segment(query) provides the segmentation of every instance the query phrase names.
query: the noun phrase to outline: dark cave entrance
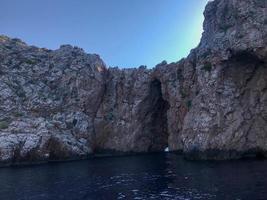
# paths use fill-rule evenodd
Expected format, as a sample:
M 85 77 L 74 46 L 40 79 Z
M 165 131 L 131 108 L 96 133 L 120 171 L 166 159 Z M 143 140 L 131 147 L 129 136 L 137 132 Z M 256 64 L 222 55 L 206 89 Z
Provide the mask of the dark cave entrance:
M 165 150 L 168 146 L 168 138 L 169 136 L 168 131 L 168 127 L 167 112 L 169 108 L 169 103 L 165 100 L 163 98 L 162 94 L 161 83 L 158 79 L 154 79 L 150 84 L 149 89 L 149 94 L 142 103 L 141 110 L 142 115 L 140 115 L 141 117 L 142 130 L 143 130 L 142 136 L 143 140 L 142 143 L 145 143 L 146 149 L 149 152 L 161 152 Z

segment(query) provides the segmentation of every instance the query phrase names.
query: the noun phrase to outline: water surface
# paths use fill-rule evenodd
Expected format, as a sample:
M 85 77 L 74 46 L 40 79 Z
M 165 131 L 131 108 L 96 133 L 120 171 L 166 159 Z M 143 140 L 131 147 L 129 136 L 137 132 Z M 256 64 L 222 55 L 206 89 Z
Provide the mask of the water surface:
M 211 162 L 203 161 L 185 161 L 181 156 L 173 154 L 153 154 L 149 155 L 131 156 L 125 157 L 99 158 L 83 161 L 59 163 L 53 163 L 42 165 L 6 168 L 0 168 L 0 200 L 20 200 L 54 200 L 62 199 L 66 200 L 81 199 L 143 199 L 176 199 L 180 200 L 201 199 L 245 199 L 249 200 L 254 199 L 267 199 L 267 160 L 248 160 Z

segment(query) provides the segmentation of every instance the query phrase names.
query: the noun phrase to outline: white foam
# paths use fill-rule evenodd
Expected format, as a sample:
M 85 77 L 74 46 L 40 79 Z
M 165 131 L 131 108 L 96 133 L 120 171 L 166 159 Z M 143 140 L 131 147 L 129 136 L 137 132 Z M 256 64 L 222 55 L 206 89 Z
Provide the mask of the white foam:
M 169 152 L 169 147 L 166 147 L 164 151 L 165 152 Z

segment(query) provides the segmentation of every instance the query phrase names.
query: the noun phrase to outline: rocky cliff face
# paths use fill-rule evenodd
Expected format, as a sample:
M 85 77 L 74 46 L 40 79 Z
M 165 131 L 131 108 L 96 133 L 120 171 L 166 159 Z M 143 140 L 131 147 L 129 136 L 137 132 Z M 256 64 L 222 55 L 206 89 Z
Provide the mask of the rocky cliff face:
M 0 157 L 2 161 L 20 161 L 29 160 L 60 159 L 85 155 L 93 152 L 95 134 L 94 125 L 95 116 L 104 94 L 105 86 L 105 77 L 106 69 L 103 63 L 97 55 L 89 55 L 84 53 L 81 49 L 69 46 L 61 46 L 59 50 L 53 51 L 28 46 L 24 43 L 16 39 L 11 39 L 2 36 L 0 39 L 1 44 L 0 49 L 0 94 Z
M 193 101 L 192 108 L 185 117 L 184 124 L 181 137 L 184 145 L 183 150 L 198 158 L 233 158 L 245 156 L 247 154 L 266 155 L 267 145 L 267 123 L 266 119 L 267 101 L 266 97 L 267 79 L 267 71 L 266 67 L 267 50 L 266 46 L 267 42 L 267 1 L 256 0 L 250 1 L 238 1 L 234 0 L 218 1 L 218 0 L 208 4 L 205 12 L 204 33 L 199 47 L 196 49 L 197 59 L 196 71 L 197 75 L 197 82 L 200 92 Z
M 142 152 L 163 151 L 167 146 L 171 151 L 182 150 L 189 158 L 216 159 L 238 158 L 248 155 L 267 156 L 267 10 L 267 2 L 263 0 L 240 1 L 234 0 L 216 0 L 207 4 L 205 12 L 204 33 L 199 46 L 191 52 L 187 58 L 175 63 L 168 64 L 164 61 L 153 69 L 147 69 L 143 66 L 133 69 L 106 68 L 99 56 L 87 54 L 81 49 L 65 45 L 54 51 L 28 46 L 20 40 L 0 36 L 0 161 L 9 163 L 27 161 L 44 161 L 54 159 L 66 159 L 83 157 L 98 152 L 107 151 L 130 152 Z

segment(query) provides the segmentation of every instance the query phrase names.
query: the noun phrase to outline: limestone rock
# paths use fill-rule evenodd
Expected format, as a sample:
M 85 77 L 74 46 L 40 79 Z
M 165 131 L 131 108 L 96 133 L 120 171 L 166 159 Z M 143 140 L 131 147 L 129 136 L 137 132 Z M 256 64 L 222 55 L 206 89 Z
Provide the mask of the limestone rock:
M 10 163 L 29 161 L 45 161 L 53 159 L 68 159 L 84 157 L 94 153 L 106 151 L 113 152 L 146 152 L 163 151 L 167 148 L 171 151 L 183 151 L 188 158 L 205 159 L 221 159 L 238 158 L 246 156 L 267 156 L 267 4 L 266 0 L 215 0 L 208 3 L 205 12 L 204 32 L 199 46 L 191 51 L 188 57 L 175 63 L 162 62 L 152 69 L 148 69 L 144 66 L 131 69 L 107 68 L 98 55 L 87 54 L 80 48 L 64 45 L 54 51 L 27 45 L 19 39 L 11 39 L 5 36 L 0 36 L 0 161 Z
M 10 39 L 2 35 L 0 38 L 0 103 L 0 153 L 2 161 L 10 161 L 14 162 L 27 160 L 59 159 L 83 156 L 92 153 L 95 134 L 94 131 L 94 119 L 104 91 L 105 85 L 106 67 L 102 60 L 96 55 L 88 55 L 78 48 L 65 45 L 54 51 L 29 46 L 17 39 Z

